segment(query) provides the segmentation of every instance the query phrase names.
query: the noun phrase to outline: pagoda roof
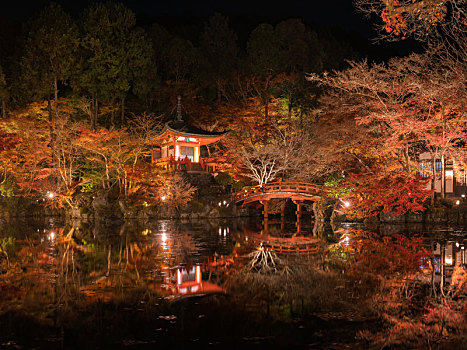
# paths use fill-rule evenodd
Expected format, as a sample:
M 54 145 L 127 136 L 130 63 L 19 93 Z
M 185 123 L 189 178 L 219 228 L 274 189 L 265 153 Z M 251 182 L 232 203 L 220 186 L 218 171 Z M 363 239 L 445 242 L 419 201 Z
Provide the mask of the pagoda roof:
M 231 131 L 217 132 L 212 132 L 204 130 L 188 124 L 183 121 L 172 121 L 174 122 L 167 123 L 161 133 L 154 138 L 154 140 L 158 140 L 163 139 L 170 134 L 182 136 L 199 138 L 202 145 L 210 144 L 217 141 L 221 139 Z
M 222 136 L 228 133 L 230 131 L 220 132 L 212 132 L 204 130 L 186 123 L 183 121 L 172 121 L 174 122 L 166 123 L 164 131 L 169 130 L 175 133 L 179 133 L 188 136 L 209 137 L 213 137 Z

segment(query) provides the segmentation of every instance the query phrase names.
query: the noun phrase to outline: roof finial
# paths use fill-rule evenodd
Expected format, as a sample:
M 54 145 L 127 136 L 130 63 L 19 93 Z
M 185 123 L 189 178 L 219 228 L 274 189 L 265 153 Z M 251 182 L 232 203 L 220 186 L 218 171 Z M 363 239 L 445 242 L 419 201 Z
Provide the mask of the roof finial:
M 178 95 L 177 108 L 176 118 L 176 122 L 182 122 L 183 120 L 181 110 L 181 97 L 182 96 Z

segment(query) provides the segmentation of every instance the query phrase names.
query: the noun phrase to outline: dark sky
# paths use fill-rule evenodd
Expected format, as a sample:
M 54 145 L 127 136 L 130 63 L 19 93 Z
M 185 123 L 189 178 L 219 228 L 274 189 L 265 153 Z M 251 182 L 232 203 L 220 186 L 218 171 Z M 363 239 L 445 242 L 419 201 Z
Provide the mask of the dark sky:
M 366 36 L 371 36 L 371 24 L 353 9 L 352 0 L 310 0 L 300 1 L 296 0 L 272 1 L 248 1 L 242 0 L 234 1 L 212 0 L 123 0 L 122 2 L 139 16 L 152 17 L 159 17 L 164 14 L 179 15 L 191 15 L 201 17 L 211 16 L 216 11 L 228 15 L 236 16 L 241 15 L 249 16 L 258 15 L 273 20 L 278 20 L 291 17 L 300 18 L 307 24 L 316 23 L 330 25 L 337 25 L 350 30 L 355 30 Z M 21 21 L 38 12 L 50 2 L 47 0 L 13 0 L 2 4 L 1 16 Z M 55 0 L 67 11 L 73 15 L 77 15 L 86 7 L 94 1 Z
M 202 23 L 215 12 L 219 12 L 231 18 L 231 25 L 239 36 L 240 42 L 246 42 L 249 33 L 261 22 L 278 23 L 281 19 L 294 18 L 300 18 L 304 23 L 311 25 L 337 27 L 351 40 L 351 45 L 357 48 L 363 56 L 379 61 L 395 55 L 405 55 L 413 50 L 417 44 L 408 41 L 394 44 L 386 43 L 379 45 L 370 44 L 370 39 L 376 38 L 377 34 L 373 27 L 373 23 L 356 11 L 352 4 L 353 0 L 284 0 L 279 2 L 271 0 L 267 1 L 243 0 L 232 1 L 218 0 L 119 0 L 137 14 L 138 24 L 150 24 L 156 21 L 169 29 L 170 25 L 178 26 L 184 21 L 197 23 L 198 29 L 202 27 Z M 48 4 L 49 0 L 11 0 L 1 6 L 0 16 L 11 20 L 24 21 L 32 15 L 37 13 Z M 65 10 L 75 17 L 79 15 L 85 8 L 96 1 L 88 0 L 81 1 L 67 0 L 56 0 Z M 192 33 L 193 39 L 188 32 L 187 38 L 193 40 L 200 33 Z M 189 32 L 195 27 L 188 25 L 185 30 Z

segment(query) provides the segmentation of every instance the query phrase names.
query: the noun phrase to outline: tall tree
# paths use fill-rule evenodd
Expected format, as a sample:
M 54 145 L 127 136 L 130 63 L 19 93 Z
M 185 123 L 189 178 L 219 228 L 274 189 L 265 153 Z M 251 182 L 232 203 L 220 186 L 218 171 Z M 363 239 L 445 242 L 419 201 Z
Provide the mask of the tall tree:
M 25 52 L 22 62 L 22 66 L 25 80 L 27 85 L 31 86 L 40 97 L 46 97 L 50 100 L 50 93 L 54 94 L 54 106 L 55 124 L 57 123 L 59 112 L 58 99 L 59 87 L 59 83 L 65 84 L 67 81 L 74 67 L 78 45 L 77 31 L 76 27 L 71 18 L 60 6 L 54 3 L 51 3 L 27 24 L 28 31 Z M 49 121 L 52 130 L 52 115 L 50 105 L 49 108 Z
M 236 35 L 234 31 L 228 27 L 228 19 L 216 12 L 205 25 L 204 31 L 201 38 L 201 48 L 209 63 L 211 70 L 217 89 L 217 102 L 221 101 L 223 86 L 228 76 L 234 68 L 236 63 L 236 58 L 238 50 L 236 43 Z
M 3 73 L 1 65 L 0 67 L 0 96 L 1 104 L 2 118 L 6 118 L 6 101 L 8 97 L 8 91 L 6 82 L 4 74 Z
M 247 72 L 255 77 L 255 88 L 263 103 L 264 109 L 264 116 L 268 119 L 269 113 L 269 106 L 273 77 L 280 71 L 281 65 L 279 50 L 279 43 L 273 27 L 269 24 L 262 24 L 255 28 L 252 32 L 247 43 L 247 49 L 246 68 Z
M 92 116 L 91 120 L 92 128 L 96 129 L 99 109 L 99 102 L 106 102 L 114 106 L 116 99 L 120 100 L 123 114 L 124 108 L 124 100 L 131 86 L 132 79 L 136 77 L 135 72 L 142 69 L 148 64 L 151 48 L 141 31 L 135 28 L 135 16 L 133 12 L 121 4 L 108 2 L 106 3 L 97 3 L 85 10 L 81 20 L 81 29 L 82 33 L 81 44 L 82 49 L 81 68 L 76 80 L 77 87 L 87 94 L 91 100 L 92 108 Z
M 280 68 L 281 73 L 274 79 L 274 85 L 277 91 L 275 95 L 283 99 L 286 105 L 288 118 L 292 117 L 292 109 L 297 109 L 300 119 L 302 119 L 306 106 L 312 104 L 309 97 L 312 86 L 306 82 L 305 77 L 306 73 L 317 72 L 321 71 L 323 55 L 317 34 L 304 25 L 299 19 L 289 19 L 279 23 L 275 28 L 275 32 L 278 42 L 281 67 Z

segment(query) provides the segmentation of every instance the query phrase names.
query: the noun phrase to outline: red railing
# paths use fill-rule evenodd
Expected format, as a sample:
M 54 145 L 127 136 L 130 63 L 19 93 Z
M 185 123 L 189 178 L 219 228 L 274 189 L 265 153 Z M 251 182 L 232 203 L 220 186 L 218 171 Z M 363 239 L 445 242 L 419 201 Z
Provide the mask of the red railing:
M 308 183 L 296 182 L 271 182 L 273 183 L 268 183 L 261 186 L 259 185 L 247 188 L 241 191 L 232 194 L 232 201 L 237 202 L 249 198 L 263 195 L 267 194 L 280 193 L 286 193 L 297 194 L 307 196 L 315 196 L 320 195 L 320 190 L 319 186 L 312 184 Z
M 168 170 L 179 171 L 193 171 L 200 170 L 205 171 L 211 173 L 215 172 L 217 167 L 217 161 L 213 158 L 201 158 L 199 162 L 193 162 L 188 158 L 180 159 L 176 159 L 173 157 L 167 157 L 165 158 L 154 159 L 152 162 L 154 164 Z

